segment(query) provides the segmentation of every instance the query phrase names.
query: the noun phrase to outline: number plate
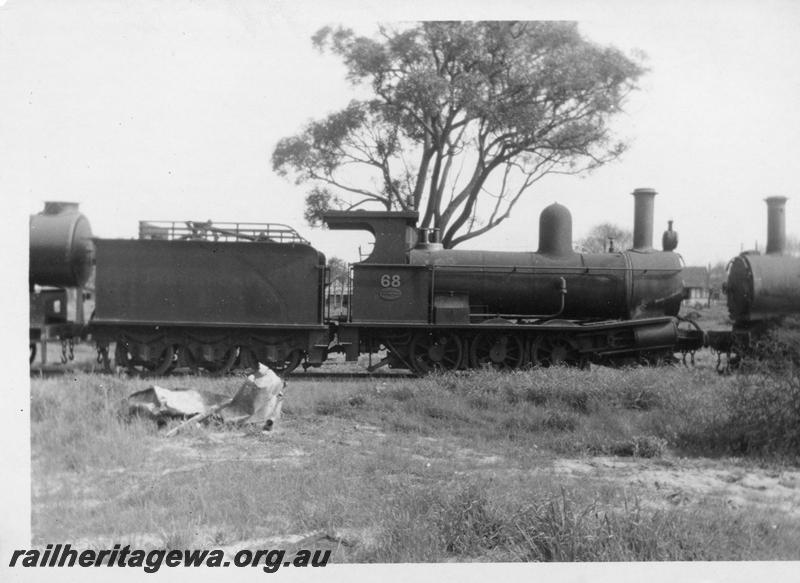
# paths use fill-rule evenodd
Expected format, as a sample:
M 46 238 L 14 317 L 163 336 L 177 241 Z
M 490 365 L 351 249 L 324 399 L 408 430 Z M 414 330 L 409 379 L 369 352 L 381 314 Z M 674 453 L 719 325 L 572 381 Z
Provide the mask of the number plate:
M 378 295 L 381 299 L 391 301 L 399 299 L 402 295 L 401 289 L 397 288 L 385 288 L 380 290 Z

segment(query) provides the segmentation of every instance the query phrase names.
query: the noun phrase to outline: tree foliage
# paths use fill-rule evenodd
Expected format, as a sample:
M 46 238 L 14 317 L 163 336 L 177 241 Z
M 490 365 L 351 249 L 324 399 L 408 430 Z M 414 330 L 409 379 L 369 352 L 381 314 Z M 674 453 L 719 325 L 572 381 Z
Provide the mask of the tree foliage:
M 628 230 L 611 223 L 602 223 L 592 228 L 589 232 L 588 236 L 578 242 L 579 250 L 583 252 L 598 253 L 609 251 L 613 239 L 613 249 L 617 251 L 623 251 L 631 248 L 633 243 L 633 236 L 632 232 Z
M 335 256 L 330 256 L 327 261 L 327 264 L 330 274 L 329 278 L 331 283 L 336 282 L 343 285 L 348 282 L 349 266 L 347 262 L 340 258 Z
M 421 227 L 440 227 L 445 245 L 451 247 L 490 230 L 506 219 L 524 192 L 543 177 L 553 173 L 575 174 L 591 170 L 619 156 L 626 146 L 613 140 L 608 124 L 609 118 L 618 112 L 644 70 L 640 64 L 612 47 L 601 47 L 583 38 L 574 22 L 427 22 L 400 28 L 380 27 L 378 39 L 360 36 L 345 28 L 323 28 L 312 38 L 316 46 L 343 59 L 351 83 L 370 87 L 371 98 L 351 101 L 347 107 L 310 123 L 297 134 L 280 140 L 272 155 L 273 168 L 280 174 L 312 186 L 306 200 L 306 217 L 313 225 L 328 208 L 355 208 L 367 204 L 390 210 L 419 210 Z

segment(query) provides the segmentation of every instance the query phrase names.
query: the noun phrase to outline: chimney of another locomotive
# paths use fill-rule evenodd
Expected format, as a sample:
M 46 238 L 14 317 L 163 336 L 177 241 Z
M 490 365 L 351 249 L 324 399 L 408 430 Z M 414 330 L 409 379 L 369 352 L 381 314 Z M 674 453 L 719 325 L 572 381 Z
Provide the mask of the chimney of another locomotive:
M 635 198 L 633 241 L 633 248 L 636 250 L 652 250 L 654 213 L 654 199 L 657 193 L 653 188 L 636 188 L 632 194 Z
M 572 243 L 572 220 L 570 211 L 564 206 L 557 203 L 554 203 L 544 209 L 540 215 L 539 228 L 539 246 L 538 253 L 547 255 L 564 256 L 573 254 Z
M 773 196 L 765 199 L 768 209 L 767 240 L 766 254 L 782 254 L 785 249 L 786 238 L 785 231 L 785 204 L 788 198 L 781 196 Z

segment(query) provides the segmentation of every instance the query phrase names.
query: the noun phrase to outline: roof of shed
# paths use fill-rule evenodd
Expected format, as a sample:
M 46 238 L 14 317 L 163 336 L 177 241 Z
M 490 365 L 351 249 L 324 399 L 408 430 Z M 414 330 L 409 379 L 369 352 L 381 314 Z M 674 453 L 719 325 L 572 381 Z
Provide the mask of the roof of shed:
M 688 266 L 683 268 L 682 277 L 685 287 L 699 287 L 703 288 L 708 286 L 708 268 L 701 266 Z

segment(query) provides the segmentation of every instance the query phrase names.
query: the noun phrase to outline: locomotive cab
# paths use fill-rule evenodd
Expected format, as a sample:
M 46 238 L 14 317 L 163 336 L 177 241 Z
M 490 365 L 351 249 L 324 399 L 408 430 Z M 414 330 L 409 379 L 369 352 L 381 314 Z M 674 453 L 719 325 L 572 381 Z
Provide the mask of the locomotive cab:
M 375 236 L 373 252 L 363 261 L 353 266 L 353 284 L 354 294 L 351 303 L 349 321 L 367 323 L 423 323 L 428 321 L 428 297 L 429 291 L 425 267 L 409 265 L 409 253 L 418 243 L 419 239 L 415 228 L 418 217 L 417 212 L 380 212 L 359 210 L 354 212 L 340 211 L 331 211 L 325 214 L 325 220 L 331 230 L 366 230 Z

